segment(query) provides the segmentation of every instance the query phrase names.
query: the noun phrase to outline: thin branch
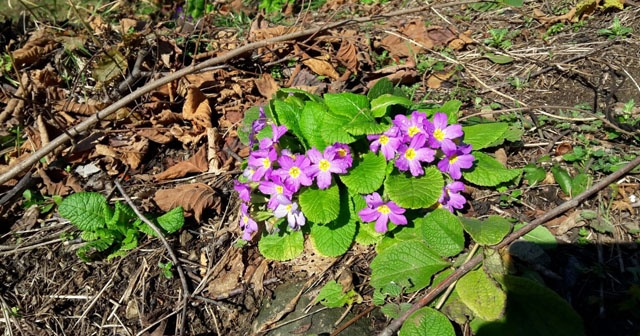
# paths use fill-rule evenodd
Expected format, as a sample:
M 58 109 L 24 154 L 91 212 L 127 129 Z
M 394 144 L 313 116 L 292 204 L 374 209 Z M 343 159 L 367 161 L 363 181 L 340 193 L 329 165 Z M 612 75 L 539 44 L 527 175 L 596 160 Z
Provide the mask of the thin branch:
M 42 147 L 0 176 L 0 184 L 3 184 L 30 167 L 55 149 L 69 141 L 74 137 L 91 129 L 96 123 L 126 106 L 138 98 L 162 86 L 179 79 L 184 76 L 215 65 L 224 63 L 234 58 L 271 44 L 295 39 L 315 34 L 321 31 L 327 30 L 350 24 L 363 23 L 390 17 L 396 17 L 424 11 L 433 8 L 442 8 L 472 3 L 483 2 L 475 0 L 463 0 L 455 2 L 402 10 L 361 18 L 352 18 L 310 29 L 300 31 L 248 44 L 228 52 L 223 55 L 213 58 L 196 65 L 187 67 L 165 77 L 152 81 L 141 87 L 75 126 L 69 128 L 67 132 L 54 139 L 47 145 Z
M 493 248 L 499 250 L 508 246 L 513 242 L 525 235 L 540 225 L 579 205 L 580 203 L 619 179 L 624 175 L 640 165 L 640 158 L 639 156 L 619 170 L 609 175 L 587 190 L 572 199 L 549 211 L 535 220 L 525 225 L 520 229 L 512 233 L 501 242 Z M 428 304 L 452 284 L 480 264 L 483 259 L 483 255 L 479 254 L 462 265 L 443 281 L 434 287 L 421 298 L 409 309 L 398 318 L 391 322 L 378 336 L 392 336 L 402 325 L 405 320 L 415 311 Z
M 178 272 L 181 282 L 183 291 L 182 296 L 182 322 L 180 326 L 180 331 L 179 335 L 184 335 L 184 330 L 186 318 L 186 314 L 187 302 L 190 295 L 188 284 L 181 264 L 179 260 L 160 229 L 152 222 L 145 217 L 139 210 L 128 195 L 124 190 L 120 183 L 116 179 L 115 185 L 127 203 L 132 208 L 136 215 L 154 231 L 159 239 L 161 240 Z

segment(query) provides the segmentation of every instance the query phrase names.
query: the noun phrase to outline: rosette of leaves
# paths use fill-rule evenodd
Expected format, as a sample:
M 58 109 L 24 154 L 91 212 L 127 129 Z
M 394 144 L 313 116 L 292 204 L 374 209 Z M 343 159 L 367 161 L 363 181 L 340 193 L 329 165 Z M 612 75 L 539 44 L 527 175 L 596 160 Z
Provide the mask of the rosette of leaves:
M 108 259 L 125 255 L 128 251 L 137 247 L 142 234 L 157 235 L 147 224 L 140 220 L 129 205 L 119 202 L 115 202 L 114 206 L 110 206 L 104 196 L 95 192 L 82 192 L 67 196 L 59 206 L 59 212 L 61 216 L 67 219 L 81 231 L 80 237 L 85 241 L 84 245 L 77 250 L 77 254 L 83 261 L 87 262 L 104 257 Z M 153 220 L 166 235 L 178 231 L 184 224 L 183 210 L 180 206 Z

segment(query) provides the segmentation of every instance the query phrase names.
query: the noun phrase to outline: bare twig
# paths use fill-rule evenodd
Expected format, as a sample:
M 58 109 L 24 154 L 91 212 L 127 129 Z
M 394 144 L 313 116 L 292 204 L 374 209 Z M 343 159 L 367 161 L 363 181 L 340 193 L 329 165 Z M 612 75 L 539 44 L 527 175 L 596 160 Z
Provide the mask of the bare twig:
M 635 168 L 640 164 L 640 157 L 638 157 L 619 170 L 609 175 L 587 190 L 570 200 L 553 209 L 509 235 L 500 243 L 494 247 L 497 250 L 507 247 L 513 242 L 530 232 L 538 226 L 575 207 L 588 198 L 617 180 Z M 378 336 L 390 336 L 401 327 L 404 321 L 414 312 L 432 301 L 449 286 L 473 269 L 483 260 L 483 255 L 479 254 L 462 265 L 443 281 L 428 292 L 421 298 L 409 309 L 398 318 L 391 322 Z
M 115 185 L 127 203 L 132 208 L 136 215 L 154 231 L 165 247 L 179 275 L 183 289 L 181 307 L 182 305 L 182 322 L 180 325 L 180 330 L 179 335 L 184 335 L 184 331 L 186 314 L 187 302 L 190 295 L 188 284 L 181 264 L 179 260 L 160 229 L 152 222 L 145 217 L 139 210 L 128 195 L 124 190 L 120 183 L 116 180 Z
M 0 184 L 3 184 L 36 163 L 43 157 L 76 136 L 89 130 L 99 121 L 114 113 L 145 94 L 171 82 L 177 80 L 186 75 L 214 65 L 220 64 L 259 48 L 262 48 L 274 43 L 287 41 L 315 34 L 321 31 L 331 29 L 350 24 L 363 23 L 389 17 L 396 17 L 424 11 L 433 8 L 442 8 L 472 3 L 481 2 L 476 0 L 461 0 L 461 1 L 401 10 L 389 13 L 360 18 L 352 18 L 325 25 L 321 27 L 308 29 L 248 44 L 233 50 L 223 55 L 210 59 L 199 64 L 185 68 L 167 76 L 148 83 L 104 109 L 88 118 L 51 141 L 48 145 L 42 147 L 0 176 Z

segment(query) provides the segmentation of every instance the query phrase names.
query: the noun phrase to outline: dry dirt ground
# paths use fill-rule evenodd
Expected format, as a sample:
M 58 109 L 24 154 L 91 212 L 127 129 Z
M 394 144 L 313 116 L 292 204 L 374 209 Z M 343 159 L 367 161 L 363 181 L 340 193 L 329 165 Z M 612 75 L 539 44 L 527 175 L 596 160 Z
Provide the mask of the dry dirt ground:
M 256 49 L 146 93 L 112 115 L 1 185 L 0 266 L 0 327 L 6 335 L 175 335 L 184 327 L 184 335 L 241 335 L 275 326 L 288 318 L 257 319 L 258 313 L 280 285 L 305 283 L 316 289 L 325 281 L 346 273 L 365 301 L 352 309 L 357 314 L 372 306 L 368 264 L 376 252 L 357 246 L 338 260 L 307 254 L 291 262 L 264 261 L 253 242 L 239 247 L 238 204 L 232 185 L 246 151 L 235 135 L 245 109 L 265 103 L 278 88 L 297 87 L 318 93 L 350 91 L 364 94 L 374 81 L 385 76 L 404 88 L 415 100 L 438 104 L 454 98 L 463 101 L 461 119 L 485 118 L 508 121 L 524 129 L 523 138 L 495 152 L 511 168 L 538 162 L 547 169 L 554 162 L 599 179 L 638 153 L 636 128 L 620 122 L 624 104 L 640 95 L 640 8 L 628 0 L 623 10 L 581 9 L 569 16 L 577 1 L 526 1 L 522 8 L 434 1 L 445 6 L 341 26 L 309 36 Z M 81 8 L 66 21 L 51 22 L 36 11 L 0 24 L 0 64 L 9 66 L 0 68 L 0 130 L 1 144 L 0 175 L 70 128 L 151 81 L 256 41 L 349 18 L 360 18 L 420 7 L 414 1 L 367 6 L 351 0 L 330 0 L 313 11 L 296 2 L 277 16 L 259 16 L 255 5 L 215 1 L 212 13 L 200 21 L 179 18 L 176 5 L 168 3 L 149 15 L 135 12 L 124 3 L 117 7 Z M 637 174 L 631 174 L 579 206 L 598 215 L 589 222 L 572 210 L 546 225 L 563 245 L 546 260 L 523 260 L 539 266 L 549 284 L 579 311 L 590 335 L 637 335 L 640 330 L 640 270 Z M 182 285 L 176 271 L 168 278 L 158 265 L 169 261 L 165 247 L 158 239 L 144 238 L 126 256 L 83 263 L 75 253 L 81 244 L 76 228 L 59 216 L 51 198 L 81 191 L 98 191 L 113 201 L 123 199 L 113 185 L 117 180 L 142 211 L 156 214 L 180 203 L 190 210 L 183 229 L 167 239 L 180 260 L 191 294 L 183 314 Z M 552 180 L 533 187 L 521 183 L 498 191 L 469 187 L 470 206 L 461 215 L 478 217 L 494 213 L 529 222 L 568 198 Z M 375 311 L 360 317 L 372 334 L 389 323 Z M 615 17 L 631 31 L 615 38 L 598 31 L 612 26 Z M 598 153 L 565 163 L 561 157 L 579 146 Z M 182 191 L 197 182 L 203 187 L 201 194 L 184 205 Z M 28 190 L 44 199 L 31 207 L 22 193 Z M 167 172 L 168 168 L 189 159 L 193 169 Z M 489 41 L 501 28 L 508 33 L 502 40 Z M 638 118 L 633 102 L 626 118 Z M 97 168 L 93 175 L 78 169 Z M 456 331 L 468 335 L 466 325 Z M 157 191 L 170 190 L 171 197 Z

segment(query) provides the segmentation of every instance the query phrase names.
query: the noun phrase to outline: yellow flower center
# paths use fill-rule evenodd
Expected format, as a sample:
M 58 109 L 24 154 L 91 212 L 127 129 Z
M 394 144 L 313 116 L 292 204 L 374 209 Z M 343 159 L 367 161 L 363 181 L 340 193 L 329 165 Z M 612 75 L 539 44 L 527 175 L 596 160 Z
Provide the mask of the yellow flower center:
M 244 223 L 245 225 L 248 224 L 249 221 L 249 217 L 245 215 L 242 218 L 243 225 Z
M 445 133 L 439 128 L 435 130 L 433 135 L 437 139 L 435 140 L 442 141 L 444 139 L 445 135 Z
M 449 157 L 449 162 L 450 164 L 454 164 L 458 159 L 457 155 L 452 156 L 450 159 Z
M 380 205 L 379 207 L 378 205 L 377 211 L 382 214 L 387 214 L 391 212 L 390 208 L 386 205 Z
M 385 135 L 381 135 L 379 138 L 379 143 L 384 146 L 389 142 L 389 138 Z
M 408 130 L 408 134 L 411 138 L 412 137 L 421 132 L 419 128 L 415 126 L 411 126 Z
M 414 149 L 412 148 L 408 148 L 410 149 L 407 149 L 404 155 L 406 159 L 411 160 L 409 161 L 414 160 L 415 156 L 416 158 L 416 153 Z
M 287 212 L 291 212 L 292 206 L 292 204 L 288 204 L 286 207 Z
M 344 149 L 338 149 L 338 151 L 337 152 L 340 157 L 346 157 L 347 153 L 348 152 Z
M 262 160 L 263 166 L 266 170 L 267 169 L 271 167 L 271 160 L 269 158 L 265 158 Z
M 323 171 L 328 171 L 331 165 L 329 161 L 325 159 L 321 159 L 319 163 L 319 169 Z
M 299 168 L 297 167 L 291 167 L 289 171 L 289 175 L 293 178 L 298 178 L 301 172 Z
M 283 194 L 284 191 L 284 187 L 282 186 L 276 186 L 275 189 L 278 194 Z

